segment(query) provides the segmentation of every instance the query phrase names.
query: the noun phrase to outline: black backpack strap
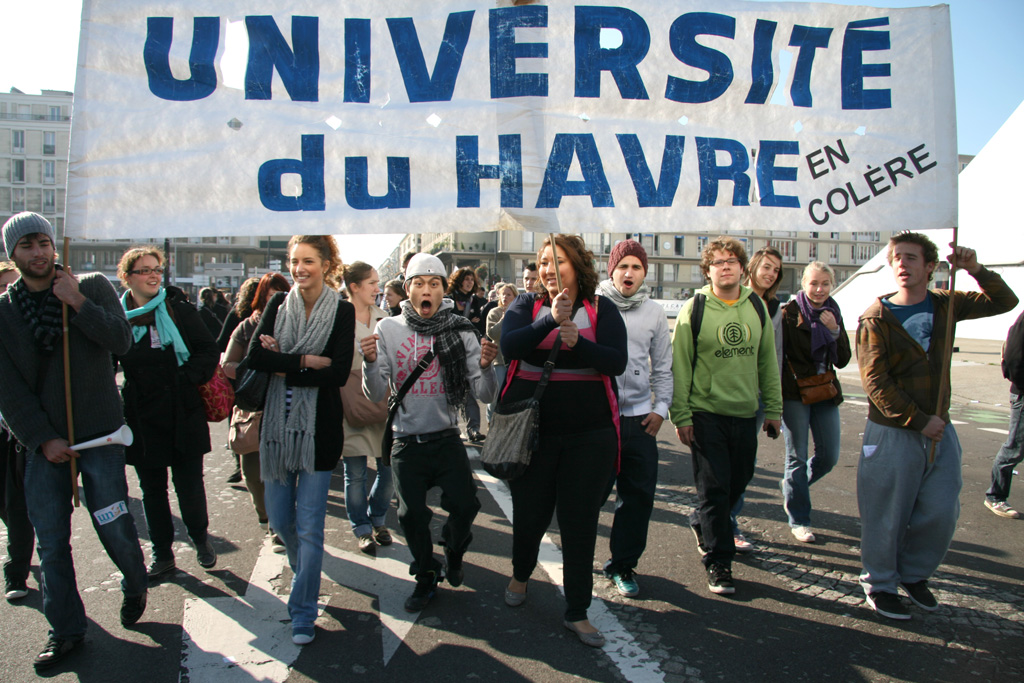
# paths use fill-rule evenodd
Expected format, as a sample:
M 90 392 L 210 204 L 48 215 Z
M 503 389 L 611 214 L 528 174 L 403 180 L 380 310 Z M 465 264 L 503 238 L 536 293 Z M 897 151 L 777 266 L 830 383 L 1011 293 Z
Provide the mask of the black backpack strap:
M 389 407 L 388 426 L 390 427 L 403 399 L 411 389 L 413 385 L 432 362 L 435 356 L 434 348 L 431 348 L 422 358 L 396 393 L 389 398 Z
M 691 373 L 695 368 L 696 364 L 698 339 L 701 328 L 706 301 L 706 294 L 699 292 L 694 295 L 690 315 L 690 320 L 692 335 L 692 344 L 693 348 L 691 362 Z
M 764 303 L 760 296 L 755 293 L 750 293 L 752 294 L 748 297 L 759 317 L 762 329 L 765 327 L 767 316 Z

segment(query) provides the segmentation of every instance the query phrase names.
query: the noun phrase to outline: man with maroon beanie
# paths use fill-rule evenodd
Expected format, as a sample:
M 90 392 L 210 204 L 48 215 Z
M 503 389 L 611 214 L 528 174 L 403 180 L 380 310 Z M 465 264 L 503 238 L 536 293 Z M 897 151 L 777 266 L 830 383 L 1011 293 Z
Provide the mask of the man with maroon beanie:
M 616 243 L 609 256 L 608 267 L 609 279 L 599 283 L 598 293 L 611 301 L 619 310 L 625 324 L 628 340 L 628 364 L 625 372 L 616 379 L 619 396 L 621 447 L 619 473 L 609 482 L 608 493 L 617 486 L 616 509 L 610 537 L 611 558 L 605 564 L 605 573 L 624 597 L 635 597 L 640 591 L 633 572 L 645 548 L 650 517 L 653 509 L 658 467 L 657 433 L 667 415 L 673 392 L 672 360 L 670 339 L 665 313 L 661 306 L 651 300 L 644 280 L 648 269 L 647 254 L 640 243 L 631 239 Z

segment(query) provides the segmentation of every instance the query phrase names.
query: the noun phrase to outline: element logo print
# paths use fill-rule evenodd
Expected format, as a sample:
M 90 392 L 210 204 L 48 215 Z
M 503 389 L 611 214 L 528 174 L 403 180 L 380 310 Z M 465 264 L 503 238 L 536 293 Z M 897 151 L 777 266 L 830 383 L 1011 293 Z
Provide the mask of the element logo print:
M 735 347 L 750 341 L 752 334 L 748 325 L 736 322 L 731 322 L 719 328 L 718 333 L 719 342 L 724 346 L 730 346 Z

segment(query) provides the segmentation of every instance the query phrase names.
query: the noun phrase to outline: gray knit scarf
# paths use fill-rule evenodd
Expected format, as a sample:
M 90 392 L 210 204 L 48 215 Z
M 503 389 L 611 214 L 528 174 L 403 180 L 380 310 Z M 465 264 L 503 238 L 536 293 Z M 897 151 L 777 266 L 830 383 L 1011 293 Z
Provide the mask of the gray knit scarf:
M 23 318 L 28 325 L 35 339 L 41 346 L 43 351 L 48 354 L 52 352 L 63 334 L 63 315 L 61 301 L 53 294 L 52 283 L 43 298 L 42 303 L 38 304 L 26 287 L 23 278 L 19 278 L 9 287 L 10 297 L 15 303 Z M 55 264 L 55 269 L 62 269 L 61 264 Z
M 300 471 L 311 473 L 315 470 L 315 450 L 317 387 L 291 387 L 290 411 L 286 414 L 286 397 L 288 388 L 284 377 L 272 373 L 270 378 L 262 420 L 260 440 L 260 462 L 262 479 L 284 483 L 289 473 Z M 325 285 L 308 318 L 305 314 L 305 304 L 297 287 L 290 290 L 278 311 L 274 328 L 274 335 L 281 353 L 323 355 L 327 341 L 333 329 L 338 306 L 338 295 L 334 290 Z
M 597 289 L 597 293 L 611 300 L 621 312 L 634 309 L 640 306 L 649 296 L 649 289 L 646 283 L 642 283 L 640 287 L 634 295 L 628 298 L 623 296 L 615 287 L 612 279 L 606 279 L 599 283 Z
M 465 413 L 465 400 L 469 390 L 469 382 L 465 347 L 460 334 L 461 330 L 478 333 L 474 325 L 456 311 L 452 303 L 443 301 L 441 307 L 427 320 L 417 314 L 410 301 L 405 300 L 400 303 L 404 318 L 411 329 L 418 334 L 435 338 L 435 349 L 441 368 L 447 403 Z

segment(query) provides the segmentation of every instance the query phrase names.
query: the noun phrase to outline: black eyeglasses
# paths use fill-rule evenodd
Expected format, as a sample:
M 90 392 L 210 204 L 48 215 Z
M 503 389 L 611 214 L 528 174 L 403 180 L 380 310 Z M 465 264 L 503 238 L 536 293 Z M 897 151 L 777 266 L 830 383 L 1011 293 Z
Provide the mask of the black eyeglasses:
M 159 275 L 164 273 L 165 269 L 163 267 L 159 267 L 153 268 L 146 267 L 140 269 L 127 271 L 129 275 L 138 275 L 147 276 L 154 273 Z

